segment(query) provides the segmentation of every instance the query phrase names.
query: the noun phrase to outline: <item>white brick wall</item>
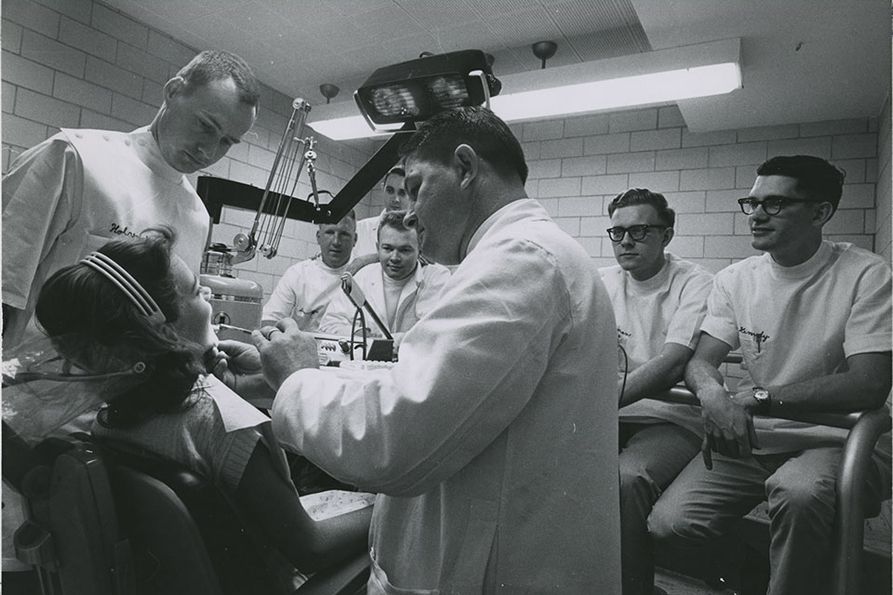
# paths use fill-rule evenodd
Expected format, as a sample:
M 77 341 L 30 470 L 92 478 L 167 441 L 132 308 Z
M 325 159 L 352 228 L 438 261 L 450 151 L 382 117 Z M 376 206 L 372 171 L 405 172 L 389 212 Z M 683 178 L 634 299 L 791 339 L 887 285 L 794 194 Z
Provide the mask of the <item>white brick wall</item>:
M 865 181 L 867 182 L 875 180 L 877 185 L 876 198 L 877 205 L 874 229 L 875 237 L 874 250 L 887 258 L 889 262 L 893 253 L 891 249 L 891 216 L 893 216 L 893 205 L 891 205 L 891 179 L 893 179 L 893 168 L 891 168 L 891 100 L 889 94 L 879 120 L 878 159 L 874 161 L 874 172 L 870 179 L 867 171 Z M 870 169 L 872 160 L 868 160 Z
M 150 123 L 160 105 L 163 84 L 198 51 L 95 0 L 3 0 L 2 23 L 2 98 L 3 154 L 2 169 L 5 173 L 16 155 L 57 132 L 59 127 L 80 127 L 128 130 Z M 234 147 L 226 157 L 200 174 L 217 176 L 264 187 L 280 138 L 291 111 L 292 99 L 263 85 L 258 122 L 241 144 Z M 278 256 L 269 260 L 261 257 L 237 267 L 241 275 L 260 282 L 268 295 L 286 267 L 317 252 L 313 225 L 288 222 Z M 376 142 L 336 143 L 321 137 L 318 147 L 319 188 L 337 192 L 375 150 Z M 254 214 L 235 216 L 225 209 L 223 222 L 212 231 L 212 241 L 231 244 L 234 234 L 250 229 Z M 563 121 L 545 123 L 537 140 L 550 138 L 563 142 Z M 380 209 L 369 196 L 356 209 L 362 218 Z M 299 196 L 305 196 L 309 190 L 305 171 L 300 186 Z
M 827 158 L 848 172 L 840 209 L 825 229 L 828 238 L 849 242 L 887 254 L 891 253 L 890 196 L 890 100 L 878 121 L 874 119 L 842 120 L 695 133 L 689 132 L 677 108 L 672 106 L 522 124 L 519 135 L 533 174 L 527 188 L 530 195 L 541 199 L 548 210 L 568 232 L 579 229 L 578 239 L 599 266 L 613 263 L 612 252 L 605 230 L 610 224 L 605 206 L 618 193 L 630 187 L 644 187 L 663 193 L 677 213 L 676 235 L 669 249 L 714 271 L 753 253 L 746 216 L 741 213 L 735 200 L 747 194 L 754 180 L 756 167 L 772 155 L 805 153 Z M 583 156 L 576 155 L 581 140 Z
M 613 264 L 612 250 L 604 230 L 610 225 L 605 206 L 615 194 L 635 185 L 664 193 L 678 214 L 677 235 L 669 249 L 715 270 L 751 253 L 745 219 L 734 200 L 745 195 L 753 182 L 756 165 L 771 155 L 805 153 L 828 158 L 848 172 L 840 211 L 826 228 L 830 236 L 891 255 L 891 184 L 890 99 L 877 119 L 853 119 L 691 133 L 675 105 L 512 125 L 521 142 L 532 171 L 526 189 L 582 243 L 597 265 Z M 159 105 L 163 83 L 196 52 L 191 48 L 94 0 L 4 0 L 0 38 L 2 49 L 3 172 L 16 154 L 55 133 L 58 126 L 82 126 L 127 130 L 147 123 Z M 264 86 L 258 123 L 244 141 L 205 173 L 263 187 L 293 99 Z M 319 187 L 337 191 L 377 148 L 378 141 L 333 142 L 322 137 L 319 146 Z M 270 292 L 281 269 L 316 252 L 313 225 L 288 221 L 279 257 L 265 263 L 258 259 L 240 266 L 243 276 L 257 280 Z M 225 215 L 224 222 L 214 229 L 213 240 L 227 243 L 253 219 Z M 356 207 L 360 218 L 379 212 L 381 200 L 374 192 Z M 308 193 L 305 174 L 298 194 Z

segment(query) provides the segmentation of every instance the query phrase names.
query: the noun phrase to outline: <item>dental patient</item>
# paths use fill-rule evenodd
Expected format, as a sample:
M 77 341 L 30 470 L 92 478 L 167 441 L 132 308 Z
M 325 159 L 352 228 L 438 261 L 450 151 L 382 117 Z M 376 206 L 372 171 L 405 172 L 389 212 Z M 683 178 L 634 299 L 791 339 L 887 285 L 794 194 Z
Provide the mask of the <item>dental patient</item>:
M 303 509 L 283 455 L 271 433 L 269 419 L 207 372 L 215 361 L 217 339 L 211 326 L 211 306 L 194 273 L 170 250 L 175 238 L 170 228 L 155 228 L 136 239 L 113 240 L 78 263 L 59 270 L 43 285 L 36 308 L 37 318 L 62 356 L 90 375 L 131 371 L 128 386 L 106 400 L 93 425 L 93 435 L 124 442 L 177 462 L 208 479 L 233 496 L 244 513 L 257 524 L 281 555 L 304 575 L 351 558 L 365 550 L 371 507 L 316 522 Z

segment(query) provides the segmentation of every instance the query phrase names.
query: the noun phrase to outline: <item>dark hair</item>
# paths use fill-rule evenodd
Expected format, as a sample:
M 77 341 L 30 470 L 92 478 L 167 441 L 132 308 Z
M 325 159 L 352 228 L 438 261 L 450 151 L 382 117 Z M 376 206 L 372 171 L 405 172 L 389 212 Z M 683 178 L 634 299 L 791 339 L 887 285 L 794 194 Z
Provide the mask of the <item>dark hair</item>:
M 386 211 L 380 216 L 378 229 L 377 232 L 378 237 L 380 240 L 381 230 L 385 227 L 389 227 L 404 232 L 410 231 L 418 233 L 416 227 L 407 227 L 403 221 L 408 211 L 402 210 L 395 210 L 393 211 Z
M 830 203 L 836 212 L 842 193 L 842 188 L 846 174 L 844 170 L 838 168 L 821 158 L 807 155 L 795 155 L 791 156 L 774 156 L 760 165 L 757 170 L 757 175 L 762 176 L 776 175 L 790 177 L 797 180 L 797 190 L 811 200 Z
M 250 66 L 240 57 L 227 51 L 205 50 L 196 55 L 190 62 L 178 71 L 177 76 L 183 78 L 189 88 L 193 86 L 202 86 L 214 81 L 232 78 L 240 92 L 240 100 L 251 106 L 257 106 L 260 94 L 259 84 Z
M 437 162 L 443 164 L 448 164 L 455 149 L 461 144 L 468 144 L 502 176 L 517 175 L 523 184 L 527 182 L 528 168 L 521 145 L 506 123 L 486 108 L 478 107 L 464 107 L 441 112 L 424 123 L 420 127 L 404 144 L 401 149 L 401 156 L 404 160 L 409 157 Z
M 382 180 L 382 187 L 386 184 L 388 178 L 392 175 L 398 175 L 405 178 L 406 175 L 404 167 L 400 166 L 401 165 L 396 165 L 387 172 Z
M 675 223 L 675 211 L 669 207 L 666 199 L 662 194 L 653 192 L 647 189 L 637 188 L 631 188 L 615 197 L 608 205 L 608 213 L 611 217 L 616 209 L 629 206 L 641 204 L 649 205 L 653 207 L 657 213 L 660 222 L 668 227 L 672 228 Z
M 133 425 L 156 413 L 178 409 L 191 393 L 195 382 L 204 369 L 202 347 L 179 337 L 169 323 L 179 319 L 179 296 L 171 268 L 171 245 L 175 236 L 170 228 L 153 228 L 139 238 L 113 239 L 98 250 L 124 268 L 153 298 L 165 316 L 167 323 L 160 324 L 142 315 L 123 292 L 99 272 L 82 263 L 67 266 L 53 274 L 41 289 L 36 306 L 36 317 L 62 356 L 94 375 L 132 368 L 138 361 L 147 365 L 143 380 L 123 394 L 112 397 L 104 414 L 106 423 L 117 426 Z

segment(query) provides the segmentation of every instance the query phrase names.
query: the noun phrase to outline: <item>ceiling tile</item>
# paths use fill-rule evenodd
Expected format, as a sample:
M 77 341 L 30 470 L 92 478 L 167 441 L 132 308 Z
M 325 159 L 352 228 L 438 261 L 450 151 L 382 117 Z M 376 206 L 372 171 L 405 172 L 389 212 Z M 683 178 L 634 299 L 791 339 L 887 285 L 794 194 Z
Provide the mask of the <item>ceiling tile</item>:
M 394 0 L 395 4 L 401 7 L 406 13 L 419 22 L 422 27 L 431 30 L 450 26 L 462 21 L 468 20 L 469 16 L 475 15 L 466 0 Z

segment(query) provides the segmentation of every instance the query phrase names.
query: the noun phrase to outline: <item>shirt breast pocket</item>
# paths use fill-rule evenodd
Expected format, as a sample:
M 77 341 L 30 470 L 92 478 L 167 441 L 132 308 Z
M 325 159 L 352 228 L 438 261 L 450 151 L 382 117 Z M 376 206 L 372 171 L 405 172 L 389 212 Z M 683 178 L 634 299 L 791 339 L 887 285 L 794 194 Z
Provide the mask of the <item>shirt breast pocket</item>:
M 755 362 L 760 360 L 766 351 L 766 342 L 768 338 L 761 334 L 754 335 L 749 333 L 739 333 L 740 348 L 745 362 Z

